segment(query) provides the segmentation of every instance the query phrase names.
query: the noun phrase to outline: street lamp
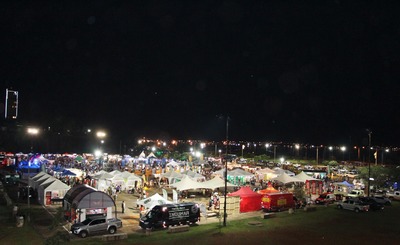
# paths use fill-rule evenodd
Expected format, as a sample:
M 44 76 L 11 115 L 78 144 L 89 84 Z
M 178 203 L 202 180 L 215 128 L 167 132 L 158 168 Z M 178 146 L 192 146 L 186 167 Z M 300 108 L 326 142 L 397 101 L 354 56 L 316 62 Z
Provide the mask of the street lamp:
M 346 149 L 346 148 L 347 147 L 343 146 L 340 148 L 343 153 L 343 162 L 345 160 L 344 156 Z
M 368 154 L 368 197 L 370 197 L 370 193 L 371 187 L 370 189 L 371 173 L 371 168 L 370 157 L 371 143 L 372 131 L 371 131 L 368 129 L 366 130 L 368 134 L 368 149 L 369 147 Z
M 225 159 L 225 169 L 224 178 L 225 176 L 224 185 L 225 183 L 224 190 L 224 213 L 223 222 L 223 226 L 226 226 L 226 219 L 227 215 L 226 211 L 226 207 L 227 201 L 226 203 L 227 193 L 227 159 Z M 228 154 L 228 148 L 229 142 L 228 138 L 229 132 L 229 116 L 226 116 L 226 150 L 226 154 Z
M 28 210 L 27 221 L 30 222 L 30 166 L 31 162 L 29 161 L 28 161 L 28 182 L 27 195 L 28 199 L 27 202 L 28 206 Z M 27 131 L 27 133 L 33 137 L 39 134 L 39 129 L 37 128 L 28 128 Z M 33 153 L 33 139 L 31 139 L 31 153 Z
M 243 157 L 243 151 L 245 147 L 245 145 L 242 145 L 242 159 Z

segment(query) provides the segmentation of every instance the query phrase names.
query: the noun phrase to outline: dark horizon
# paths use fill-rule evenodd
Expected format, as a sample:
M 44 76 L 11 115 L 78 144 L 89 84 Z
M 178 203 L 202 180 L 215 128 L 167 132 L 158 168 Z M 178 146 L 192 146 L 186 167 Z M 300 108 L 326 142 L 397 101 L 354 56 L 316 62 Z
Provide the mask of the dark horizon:
M 173 1 L 131 2 L 88 1 L 83 3 L 51 3 L 39 5 L 27 1 L 3 3 L 1 20 L 3 24 L 1 90 L 8 88 L 19 91 L 19 113 L 18 122 L 62 131 L 95 128 L 105 129 L 118 140 L 127 141 L 142 136 L 158 138 L 221 140 L 226 138 L 226 116 L 230 116 L 229 127 L 229 139 L 251 141 L 282 141 L 315 144 L 368 144 L 367 128 L 372 131 L 372 144 L 385 146 L 398 144 L 400 116 L 398 112 L 400 101 L 397 94 L 400 89 L 398 64 L 400 28 L 399 4 L 393 0 L 384 3 L 356 1 L 349 2 L 331 1 L 315 4 L 260 1 L 188 2 Z M 5 100 L 2 91 L 1 104 Z

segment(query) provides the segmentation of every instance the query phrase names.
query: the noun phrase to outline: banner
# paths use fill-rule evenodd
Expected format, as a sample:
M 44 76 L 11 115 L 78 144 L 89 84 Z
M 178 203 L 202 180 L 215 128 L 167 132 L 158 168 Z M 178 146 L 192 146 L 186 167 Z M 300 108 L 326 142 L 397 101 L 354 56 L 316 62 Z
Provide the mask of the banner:
M 176 190 L 172 190 L 173 194 L 173 203 L 178 203 L 178 192 L 177 194 Z
M 166 190 L 164 189 L 162 189 L 163 194 L 163 198 L 166 200 L 168 200 L 168 195 Z

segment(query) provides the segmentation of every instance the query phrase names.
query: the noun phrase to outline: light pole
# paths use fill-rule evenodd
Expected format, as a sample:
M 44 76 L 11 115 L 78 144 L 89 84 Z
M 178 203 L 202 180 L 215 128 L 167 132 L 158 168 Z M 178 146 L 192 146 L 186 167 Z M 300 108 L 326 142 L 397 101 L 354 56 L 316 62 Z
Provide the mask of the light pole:
M 369 152 L 368 157 L 368 197 L 370 197 L 370 191 L 371 187 L 370 189 L 371 175 L 371 167 L 370 158 L 371 142 L 371 137 L 372 133 L 368 128 L 367 130 L 369 139 L 368 143 L 369 145 L 368 149 L 369 147 L 368 154 Z
M 343 154 L 343 162 L 345 159 L 344 155 L 345 155 L 346 148 L 347 147 L 343 146 L 340 148 Z
M 381 159 L 382 162 L 380 163 L 384 164 L 384 152 L 388 153 L 389 151 L 389 149 L 387 148 L 383 151 L 382 152 L 382 161 Z
M 30 222 L 30 166 L 31 162 L 29 159 L 28 164 L 28 176 L 27 181 L 28 185 L 27 192 L 27 198 L 28 198 L 27 202 L 28 206 L 28 210 L 27 221 Z M 27 131 L 27 133 L 33 137 L 39 134 L 39 129 L 37 128 L 28 128 Z M 31 152 L 33 155 L 33 139 L 31 139 Z
M 242 159 L 243 157 L 243 151 L 245 147 L 245 145 L 242 145 Z
M 227 187 L 227 159 L 225 159 L 225 171 L 224 175 L 225 179 L 224 194 L 224 213 L 223 222 L 223 226 L 226 226 L 226 217 L 227 219 L 226 209 Z M 227 116 L 226 119 L 226 154 L 228 154 L 228 147 L 229 143 L 228 139 L 229 131 L 229 116 Z

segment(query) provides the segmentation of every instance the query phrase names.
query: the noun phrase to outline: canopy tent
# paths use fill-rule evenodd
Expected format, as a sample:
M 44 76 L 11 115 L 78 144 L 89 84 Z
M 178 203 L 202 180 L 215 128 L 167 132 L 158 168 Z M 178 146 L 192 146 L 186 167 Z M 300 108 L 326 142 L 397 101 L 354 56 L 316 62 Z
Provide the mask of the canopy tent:
M 34 176 L 28 179 L 28 184 L 29 186 L 33 186 L 34 181 L 38 180 L 39 179 L 45 175 L 49 175 L 48 174 L 42 171 L 38 173 Z
M 73 172 L 67 169 L 64 169 L 61 173 L 62 176 L 75 176 L 77 175 Z
M 152 151 L 147 157 L 148 158 L 157 158 Z
M 138 157 L 144 159 L 146 158 L 144 151 L 142 151 L 139 155 Z
M 281 174 L 285 173 L 290 176 L 293 177 L 295 176 L 295 173 L 291 172 L 292 171 L 281 169 L 283 168 L 276 167 L 273 169 L 277 175 L 281 175 Z
M 50 178 L 55 178 L 51 176 L 52 175 L 46 174 L 44 175 L 43 175 L 39 178 L 31 182 L 32 185 L 31 185 L 36 191 L 38 187 L 38 186 L 46 180 Z
M 40 204 L 45 205 L 50 205 L 52 199 L 62 199 L 67 192 L 71 187 L 65 184 L 61 181 L 57 179 L 56 180 L 50 183 L 40 185 L 38 191 L 38 200 Z
M 125 185 L 126 189 L 130 190 L 138 186 L 140 186 L 143 180 L 142 178 L 133 174 L 130 174 L 130 176 L 125 177 Z
M 287 173 L 282 173 L 282 174 L 277 177 L 276 177 L 270 180 L 275 181 L 277 181 L 282 183 L 285 184 L 296 182 L 302 182 L 302 181 L 294 177 L 289 176 Z
M 180 162 L 176 162 L 173 160 L 169 162 L 165 165 L 168 167 L 172 167 L 174 168 L 177 167 L 182 166 L 185 164 Z
M 175 180 L 179 180 L 183 178 L 183 175 L 174 171 L 171 171 L 167 172 L 163 174 L 161 174 L 161 178 L 166 178 L 168 179 L 168 183 L 171 184 L 175 182 L 177 181 Z
M 216 190 L 214 189 L 225 187 L 225 180 L 218 176 L 215 176 L 213 179 L 206 181 L 202 183 L 203 188 L 208 189 L 209 189 Z M 227 187 L 234 187 L 237 185 L 232 184 L 229 182 L 227 182 Z
M 118 175 L 113 176 L 112 178 L 108 179 L 114 187 L 120 186 L 121 188 L 121 190 L 125 190 L 126 188 L 125 184 L 125 180 L 122 176 Z
M 122 172 L 118 170 L 114 170 L 114 171 L 109 172 L 109 174 L 113 175 L 113 176 L 122 174 Z
M 273 187 L 271 183 L 268 183 L 268 184 L 267 188 L 257 191 L 257 193 L 262 194 L 276 193 L 280 191 L 278 190 L 277 190 Z
M 185 175 L 181 180 L 181 181 L 171 184 L 170 186 L 175 188 L 180 191 L 192 189 L 199 189 L 204 188 L 202 184 L 202 183 L 192 180 L 189 176 Z
M 262 168 L 264 169 L 256 170 L 256 172 L 255 172 L 259 180 L 269 180 L 278 176 L 278 174 L 273 170 L 269 168 Z
M 146 209 L 150 209 L 157 205 L 170 204 L 172 204 L 172 202 L 167 200 L 157 193 L 150 197 L 140 200 L 136 201 L 137 205 L 143 205 Z
M 115 177 L 107 172 L 105 172 L 100 174 L 92 176 L 92 186 L 93 186 L 98 190 L 103 191 L 105 192 L 111 184 L 111 180 L 110 179 Z
M 296 175 L 295 178 L 299 179 L 301 182 L 305 183 L 307 181 L 316 180 L 320 180 L 315 178 L 314 178 L 308 175 L 302 171 L 302 172 Z
M 240 212 L 246 212 L 257 211 L 261 209 L 261 201 L 262 195 L 252 191 L 249 187 L 245 186 L 238 190 L 238 191 L 228 194 L 228 196 L 239 196 L 240 198 Z
M 231 171 L 228 171 L 227 177 L 230 182 L 236 184 L 245 184 L 246 182 L 250 182 L 250 179 L 254 177 L 254 174 L 253 174 L 242 169 L 235 169 Z
M 198 173 L 194 172 L 190 170 L 187 170 L 181 173 L 184 175 L 187 175 L 188 176 L 195 181 L 199 182 L 200 181 L 204 181 L 205 179 L 206 178 L 202 175 Z

